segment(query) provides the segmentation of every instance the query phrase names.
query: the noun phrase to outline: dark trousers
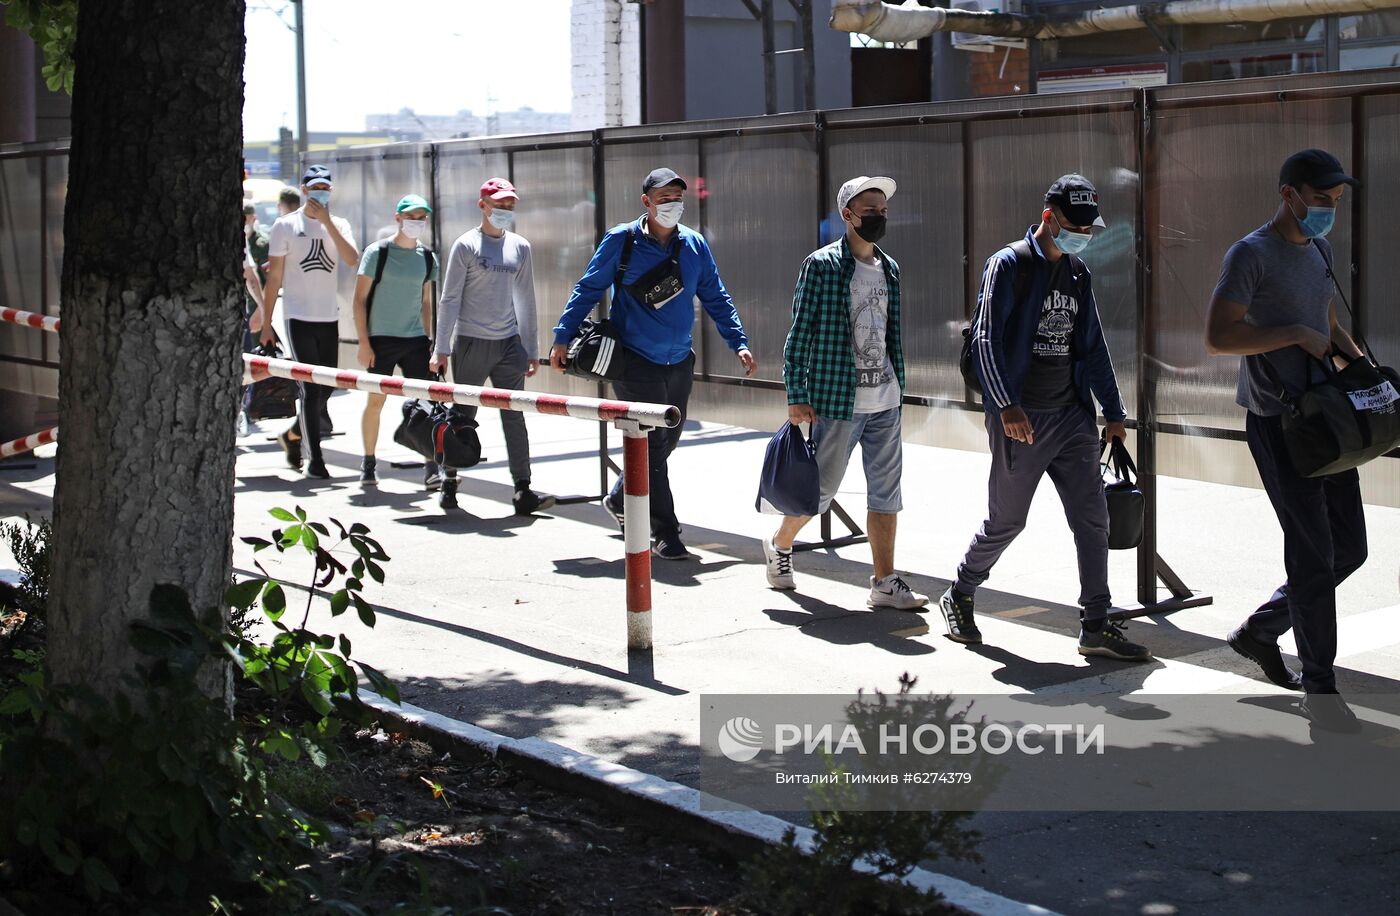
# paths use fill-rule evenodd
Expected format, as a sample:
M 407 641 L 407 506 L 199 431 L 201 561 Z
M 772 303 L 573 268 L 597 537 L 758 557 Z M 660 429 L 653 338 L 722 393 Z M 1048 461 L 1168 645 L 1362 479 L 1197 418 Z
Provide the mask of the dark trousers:
M 1034 444 L 1028 445 L 1006 437 L 999 413 L 989 410 L 986 420 L 992 463 L 989 479 L 989 512 L 957 571 L 956 588 L 969 595 L 989 577 L 992 567 L 1025 526 L 1029 509 L 1041 477 L 1049 476 L 1059 495 L 1076 544 L 1081 588 L 1080 602 L 1084 619 L 1104 619 L 1111 605 L 1108 577 L 1108 516 L 1099 461 L 1100 452 L 1097 426 L 1087 409 L 1077 405 L 1053 411 L 1026 411 L 1034 430 Z
M 1284 561 L 1287 581 L 1247 619 L 1247 630 L 1258 639 L 1274 642 L 1292 626 L 1302 669 L 1303 686 L 1310 694 L 1335 692 L 1334 664 L 1337 642 L 1335 587 L 1365 562 L 1368 553 L 1364 511 L 1356 469 L 1318 478 L 1307 478 L 1296 474 L 1286 449 L 1280 417 L 1262 417 L 1251 412 L 1245 417 L 1248 445 L 1284 534 Z
M 338 365 L 338 322 L 315 322 L 288 318 L 287 327 L 292 359 L 310 364 L 334 367 Z M 327 403 L 332 389 L 322 385 L 300 382 L 300 423 L 303 448 L 308 450 L 310 461 L 322 461 L 321 439 L 323 419 L 326 415 Z
M 681 421 L 676 427 L 652 429 L 648 437 L 650 507 L 652 535 L 659 539 L 678 536 L 681 530 L 676 515 L 668 475 L 668 458 L 679 442 L 685 420 L 691 388 L 695 356 L 693 352 L 681 362 L 673 365 L 662 365 L 650 362 L 632 351 L 627 351 L 627 366 L 623 378 L 613 382 L 615 396 L 621 400 L 675 405 L 681 412 Z M 608 498 L 611 505 L 619 509 L 623 506 L 622 480 L 619 476 Z
M 485 339 L 463 336 L 457 337 L 451 358 L 453 379 L 456 384 L 479 386 L 488 381 L 496 388 L 523 391 L 530 358 L 519 335 L 503 339 Z M 503 430 L 510 472 L 516 487 L 528 486 L 531 480 L 530 448 L 525 416 L 519 411 L 499 410 Z M 454 405 L 453 411 L 474 422 L 479 408 L 463 405 Z M 455 476 L 455 469 L 447 469 L 447 477 Z

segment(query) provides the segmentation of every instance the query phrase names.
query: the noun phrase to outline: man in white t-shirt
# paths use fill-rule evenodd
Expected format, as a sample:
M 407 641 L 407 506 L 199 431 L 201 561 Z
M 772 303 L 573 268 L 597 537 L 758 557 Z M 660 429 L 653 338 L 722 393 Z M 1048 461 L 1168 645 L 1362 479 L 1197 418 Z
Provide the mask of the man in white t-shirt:
M 901 339 L 899 267 L 876 243 L 884 235 L 889 200 L 897 186 L 890 178 L 861 176 L 843 183 L 836 200 L 847 230 L 841 239 L 810 254 L 803 264 L 794 296 L 793 321 L 784 348 L 784 376 L 791 424 L 809 423 L 820 477 L 819 513 L 827 510 L 836 494 L 856 444 L 860 444 L 867 484 L 867 521 L 873 564 L 867 607 L 918 611 L 928 603 L 928 596 L 914 592 L 893 568 L 897 513 L 901 510 L 902 444 L 901 409 L 905 375 Z M 792 567 L 793 540 L 811 516 L 785 517 L 776 533 L 764 542 L 768 583 L 778 589 L 795 589 Z
M 336 271 L 341 262 L 354 266 L 360 261 L 351 227 L 346 219 L 332 216 L 328 207 L 333 185 L 330 169 L 319 164 L 307 168 L 302 181 L 303 207 L 275 221 L 269 237 L 269 264 L 261 318 L 261 341 L 269 346 L 275 339 L 269 310 L 281 292 L 288 340 L 293 358 L 308 364 L 338 366 L 339 318 Z M 289 431 L 279 437 L 293 467 L 300 465 L 301 442 L 310 452 L 305 471 L 306 477 L 329 478 L 320 445 L 322 414 L 331 388 L 303 382 L 300 408 L 300 444 Z

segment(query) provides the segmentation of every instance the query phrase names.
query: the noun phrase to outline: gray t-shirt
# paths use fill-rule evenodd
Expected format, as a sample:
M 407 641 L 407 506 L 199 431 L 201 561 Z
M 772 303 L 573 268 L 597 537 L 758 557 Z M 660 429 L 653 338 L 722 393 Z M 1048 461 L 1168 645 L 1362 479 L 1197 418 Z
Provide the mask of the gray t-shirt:
M 536 358 L 539 352 L 536 310 L 530 243 L 519 235 L 508 230 L 502 238 L 492 238 L 475 226 L 455 241 L 445 266 L 435 349 L 441 353 L 451 353 L 458 335 L 498 341 L 519 335 L 529 357 Z
M 1271 232 L 1268 223 L 1232 245 L 1227 254 L 1213 295 L 1248 307 L 1244 321 L 1261 328 L 1301 324 L 1325 335 L 1330 335 L 1329 307 L 1335 284 L 1328 275 L 1328 265 L 1333 255 L 1329 244 L 1320 238 L 1317 244 L 1296 245 Z M 1290 394 L 1300 394 L 1321 371 L 1301 347 L 1291 346 L 1268 353 L 1241 358 L 1235 403 L 1258 415 L 1277 416 L 1284 412 L 1277 395 L 1277 386 L 1266 373 L 1263 361 L 1267 359 Z

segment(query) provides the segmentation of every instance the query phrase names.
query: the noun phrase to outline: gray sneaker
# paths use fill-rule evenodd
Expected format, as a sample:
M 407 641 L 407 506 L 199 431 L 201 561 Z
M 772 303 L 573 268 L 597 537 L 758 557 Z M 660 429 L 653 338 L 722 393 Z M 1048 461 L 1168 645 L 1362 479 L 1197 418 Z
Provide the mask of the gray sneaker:
M 960 593 L 951 586 L 940 599 L 940 609 L 945 620 L 949 638 L 957 642 L 968 644 L 981 644 L 983 639 L 974 619 L 974 597 Z
M 763 549 L 765 557 L 767 582 L 771 588 L 782 590 L 795 590 L 795 583 L 792 564 L 793 553 L 791 549 L 784 551 L 778 548 L 768 537 L 763 540 Z
M 1130 661 L 1152 661 L 1152 655 L 1146 647 L 1129 641 L 1121 631 L 1124 624 L 1105 619 L 1103 626 L 1096 632 L 1087 631 L 1081 626 L 1078 648 L 1079 654 L 1083 656 L 1098 656 Z
M 914 592 L 902 578 L 895 573 L 877 580 L 873 575 L 870 579 L 871 588 L 867 602 L 867 606 L 873 609 L 880 608 L 892 608 L 902 610 L 919 611 L 929 603 L 929 596 Z

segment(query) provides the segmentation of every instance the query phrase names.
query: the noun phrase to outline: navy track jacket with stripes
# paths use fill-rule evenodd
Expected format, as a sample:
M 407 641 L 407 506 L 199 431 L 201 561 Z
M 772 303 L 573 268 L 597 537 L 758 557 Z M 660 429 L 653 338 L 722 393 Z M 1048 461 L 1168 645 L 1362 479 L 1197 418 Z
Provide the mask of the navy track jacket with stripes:
M 973 325 L 973 362 L 984 391 L 984 409 L 1000 411 L 1020 403 L 1021 390 L 1031 364 L 1033 344 L 1053 267 L 1044 257 L 1031 229 L 1025 237 L 1033 252 L 1034 266 L 1026 297 L 1022 302 L 1015 302 L 1014 285 L 1016 254 L 1008 245 L 989 258 L 984 268 Z M 1071 349 L 1074 381 L 1081 402 L 1092 414 L 1095 397 L 1107 421 L 1122 421 L 1126 416 L 1093 293 L 1088 268 L 1077 257 L 1070 260 L 1080 297 Z

